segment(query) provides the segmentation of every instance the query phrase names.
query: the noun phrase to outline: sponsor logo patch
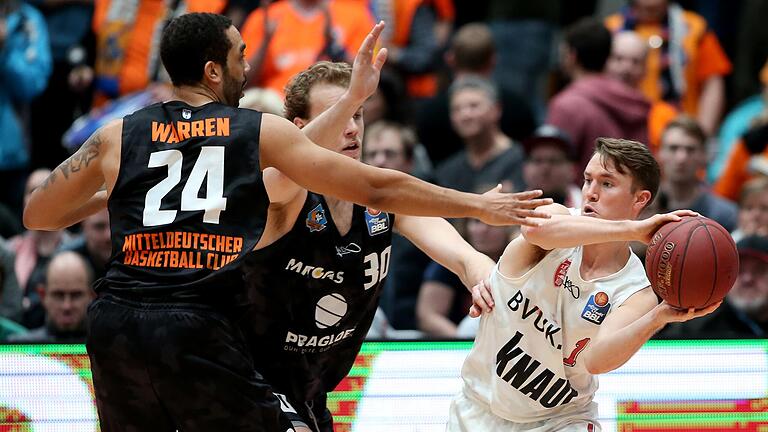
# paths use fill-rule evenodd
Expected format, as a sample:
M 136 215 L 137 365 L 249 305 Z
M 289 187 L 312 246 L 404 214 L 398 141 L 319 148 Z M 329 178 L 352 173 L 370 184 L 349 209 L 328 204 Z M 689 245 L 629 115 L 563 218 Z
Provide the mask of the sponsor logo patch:
M 566 259 L 558 266 L 554 274 L 553 282 L 555 287 L 560 287 L 563 283 L 568 270 L 571 264 L 571 259 Z
M 324 210 L 321 204 L 319 204 L 314 208 L 307 214 L 306 225 L 309 229 L 310 232 L 316 232 L 321 231 L 327 227 L 327 221 Z
M 597 325 L 602 323 L 610 308 L 609 298 L 607 294 L 601 291 L 595 294 L 591 295 L 581 314 L 582 318 Z
M 385 232 L 389 229 L 389 218 L 387 213 L 377 210 L 366 207 L 365 214 L 366 225 L 370 236 L 373 236 Z

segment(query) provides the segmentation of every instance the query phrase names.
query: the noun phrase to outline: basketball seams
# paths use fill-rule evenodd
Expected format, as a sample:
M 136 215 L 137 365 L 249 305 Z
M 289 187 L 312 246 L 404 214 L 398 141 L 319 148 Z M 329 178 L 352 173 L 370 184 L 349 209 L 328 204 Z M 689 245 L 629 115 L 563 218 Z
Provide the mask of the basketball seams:
M 688 236 L 685 240 L 685 247 L 683 251 L 681 261 L 679 267 L 675 266 L 674 268 L 678 269 L 677 273 L 679 273 L 677 280 L 677 286 L 676 288 L 678 300 L 677 307 L 681 307 L 682 303 L 682 293 L 683 279 L 686 259 L 688 250 L 690 246 L 692 237 L 695 233 L 703 224 L 698 224 L 700 225 L 689 231 Z
M 718 284 L 717 284 L 719 276 L 718 267 L 718 256 L 717 251 L 715 247 L 715 241 L 712 235 L 709 230 L 710 224 L 703 223 L 704 229 L 707 234 L 710 241 L 709 243 L 712 250 L 712 254 L 714 262 L 714 274 L 715 276 L 712 281 L 712 285 L 709 296 L 701 307 L 704 307 L 708 305 L 711 299 Z
M 684 217 L 688 219 L 681 221 L 659 239 L 653 249 L 653 254 L 650 266 L 646 265 L 646 275 L 648 275 L 648 269 L 652 270 L 657 268 L 662 255 L 659 251 L 659 249 L 663 249 L 663 245 L 666 241 L 667 238 L 677 230 L 691 222 L 697 221 L 697 219 L 692 217 Z M 656 287 L 658 282 L 656 272 L 652 271 L 649 277 L 652 287 Z M 666 224 L 665 224 L 656 231 L 652 237 L 656 235 Z M 670 267 L 672 264 L 672 257 L 670 257 Z M 669 287 L 671 290 L 672 286 Z

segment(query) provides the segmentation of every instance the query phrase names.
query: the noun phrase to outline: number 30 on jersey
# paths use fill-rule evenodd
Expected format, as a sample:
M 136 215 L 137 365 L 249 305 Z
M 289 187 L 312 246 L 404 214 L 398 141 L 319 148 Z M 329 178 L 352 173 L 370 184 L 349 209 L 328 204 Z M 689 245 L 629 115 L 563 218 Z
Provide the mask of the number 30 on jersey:
M 364 285 L 364 289 L 367 290 L 375 286 L 379 281 L 384 279 L 388 272 L 390 262 L 391 246 L 387 246 L 381 253 L 380 255 L 374 252 L 365 256 L 364 261 L 366 267 L 364 274 L 367 279 Z

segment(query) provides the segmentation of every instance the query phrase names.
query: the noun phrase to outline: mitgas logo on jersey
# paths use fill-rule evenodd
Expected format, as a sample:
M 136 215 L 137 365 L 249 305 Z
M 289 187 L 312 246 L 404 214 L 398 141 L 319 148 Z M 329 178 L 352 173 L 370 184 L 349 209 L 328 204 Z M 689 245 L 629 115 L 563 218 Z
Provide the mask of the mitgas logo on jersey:
M 601 291 L 595 294 L 591 295 L 581 314 L 582 318 L 597 325 L 602 323 L 610 308 L 609 298 L 607 294 Z
M 370 236 L 373 236 L 385 232 L 389 229 L 389 217 L 387 213 L 377 210 L 369 208 L 366 208 L 365 212 L 365 216 L 367 228 Z
M 307 214 L 306 225 L 309 229 L 310 232 L 316 232 L 321 231 L 327 227 L 327 221 L 324 210 L 321 204 L 319 204 L 314 208 Z
M 304 263 L 293 258 L 291 258 L 284 269 L 287 270 L 292 271 L 303 276 L 309 277 L 320 280 L 327 279 L 337 284 L 341 284 L 344 279 L 344 272 L 342 271 L 337 272 L 333 270 L 327 270 L 322 267 L 318 267 L 304 264 Z

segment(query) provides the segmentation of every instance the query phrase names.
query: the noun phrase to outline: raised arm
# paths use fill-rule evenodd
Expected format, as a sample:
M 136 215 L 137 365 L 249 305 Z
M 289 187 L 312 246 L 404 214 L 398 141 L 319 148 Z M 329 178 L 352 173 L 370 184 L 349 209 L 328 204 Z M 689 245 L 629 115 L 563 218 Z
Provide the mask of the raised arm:
M 57 230 L 67 227 L 93 212 L 103 207 L 116 179 L 119 168 L 119 158 L 122 127 L 122 119 L 109 124 L 98 130 L 70 157 L 53 170 L 44 183 L 33 191 L 24 210 L 24 224 L 27 229 L 38 230 Z M 106 192 L 100 191 L 106 184 Z
M 302 131 L 313 142 L 324 147 L 331 147 L 343 133 L 346 126 L 349 121 L 361 107 L 365 100 L 376 91 L 378 84 L 381 70 L 387 58 L 387 49 L 381 49 L 374 57 L 374 49 L 376 42 L 384 27 L 384 22 L 379 22 L 366 37 L 360 47 L 354 61 L 349 87 L 342 97 L 329 108 L 303 127 Z M 296 197 L 302 188 L 277 170 L 273 168 L 269 168 L 264 171 L 265 183 L 272 203 L 283 203 L 291 200 Z
M 512 194 L 492 193 L 481 195 L 465 193 L 433 185 L 406 174 L 393 170 L 371 167 L 315 145 L 294 125 L 286 120 L 266 113 L 262 119 L 260 149 L 262 169 L 275 167 L 302 186 L 317 193 L 334 196 L 340 199 L 394 213 L 420 216 L 473 217 L 492 225 L 521 224 L 535 224 L 533 217 L 547 217 L 539 212 L 535 212 L 533 208 L 550 203 L 548 199 L 531 199 L 541 195 L 541 191 Z

